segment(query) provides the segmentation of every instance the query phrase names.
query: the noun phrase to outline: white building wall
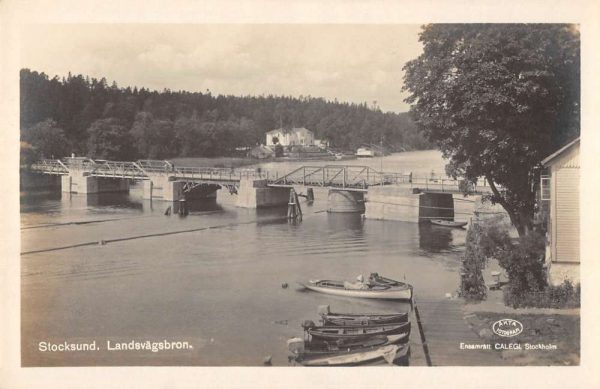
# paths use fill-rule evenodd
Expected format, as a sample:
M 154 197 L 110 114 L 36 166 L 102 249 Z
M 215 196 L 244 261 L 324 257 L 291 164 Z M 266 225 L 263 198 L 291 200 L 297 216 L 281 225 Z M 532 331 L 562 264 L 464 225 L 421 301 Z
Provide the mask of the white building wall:
M 295 128 L 288 131 L 284 131 L 281 129 L 273 130 L 266 133 L 266 146 L 274 146 L 273 137 L 277 137 L 280 145 L 284 146 L 303 145 L 314 145 L 314 134 L 309 130 L 305 128 Z
M 567 279 L 574 283 L 579 283 L 580 243 L 580 204 L 579 200 L 580 188 L 580 165 L 579 161 L 580 145 L 575 145 L 549 164 L 551 177 L 550 182 L 551 191 L 550 206 L 549 240 L 546 252 L 547 260 L 549 282 L 554 285 L 560 284 Z

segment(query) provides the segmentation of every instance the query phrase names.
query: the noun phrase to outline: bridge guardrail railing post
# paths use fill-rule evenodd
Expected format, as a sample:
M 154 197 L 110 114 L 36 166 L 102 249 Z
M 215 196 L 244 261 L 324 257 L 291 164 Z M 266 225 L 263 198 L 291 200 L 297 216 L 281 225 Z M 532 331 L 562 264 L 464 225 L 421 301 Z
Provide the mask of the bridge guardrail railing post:
M 306 185 L 306 169 L 307 168 L 303 167 L 303 185 Z

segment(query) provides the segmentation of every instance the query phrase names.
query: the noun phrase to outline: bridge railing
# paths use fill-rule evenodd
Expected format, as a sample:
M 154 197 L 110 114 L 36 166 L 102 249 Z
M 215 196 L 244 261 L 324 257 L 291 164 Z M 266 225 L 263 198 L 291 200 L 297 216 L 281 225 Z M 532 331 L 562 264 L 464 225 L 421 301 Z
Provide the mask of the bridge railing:
M 269 183 L 273 186 L 293 186 L 298 185 L 330 187 L 358 190 L 366 190 L 369 186 L 401 185 L 416 189 L 439 192 L 449 192 L 456 193 L 465 190 L 475 193 L 485 193 L 490 191 L 484 179 L 473 184 L 467 181 L 438 176 L 416 176 L 410 173 L 381 172 L 366 166 L 340 165 L 329 165 L 327 166 L 303 166 L 277 179 L 270 179 Z
M 140 169 L 147 173 L 167 173 L 173 171 L 174 166 L 171 162 L 164 160 L 139 160 L 135 162 L 135 163 Z
M 80 170 L 87 171 L 92 170 L 96 167 L 97 163 L 92 159 L 85 157 L 69 157 L 65 158 L 64 157 L 64 161 L 58 161 L 64 164 L 70 170 Z
M 485 179 L 478 179 L 475 183 L 461 179 L 457 179 L 437 177 L 411 177 L 410 182 L 410 187 L 423 190 L 445 192 L 463 192 L 465 191 L 473 193 L 489 193 L 491 190 Z
M 237 170 L 225 168 L 213 168 L 191 167 L 176 167 L 173 171 L 174 177 L 181 179 L 199 180 L 218 181 L 238 181 L 244 178 L 265 179 L 269 177 L 269 172 L 253 169 L 247 169 Z
M 90 170 L 90 174 L 95 176 L 108 177 L 135 178 L 137 179 L 147 177 L 146 173 L 134 162 L 124 161 L 96 161 L 95 166 Z
M 54 174 L 63 175 L 69 173 L 67 166 L 59 160 L 47 159 L 43 159 L 31 165 L 31 170 L 48 174 Z
M 369 186 L 385 184 L 386 182 L 391 183 L 398 181 L 398 176 L 379 172 L 367 166 L 359 166 L 329 165 L 327 166 L 303 166 L 279 178 L 270 180 L 270 184 L 274 186 L 280 185 L 283 186 L 300 185 L 330 187 L 351 189 L 366 190 Z

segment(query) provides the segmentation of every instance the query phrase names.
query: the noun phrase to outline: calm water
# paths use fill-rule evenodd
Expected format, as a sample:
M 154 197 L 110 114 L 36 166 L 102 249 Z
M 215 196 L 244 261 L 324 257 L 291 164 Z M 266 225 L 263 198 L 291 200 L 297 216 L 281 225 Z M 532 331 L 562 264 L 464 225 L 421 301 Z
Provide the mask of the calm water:
M 304 165 L 353 165 L 368 166 L 379 171 L 401 173 L 408 173 L 412 172 L 416 176 L 429 176 L 432 172 L 436 175 L 445 175 L 445 162 L 442 158 L 440 151 L 430 150 L 428 151 L 418 151 L 398 153 L 387 156 L 382 159 L 381 157 L 333 161 L 304 161 L 260 163 L 260 167 L 271 172 L 275 172 L 281 175 L 289 172 Z
M 22 253 L 131 236 L 135 239 L 22 255 L 22 345 L 23 365 L 261 365 L 265 356 L 272 355 L 274 365 L 288 365 L 286 339 L 302 335 L 301 320 L 310 319 L 317 322 L 317 305 L 329 304 L 333 311 L 373 312 L 406 310 L 406 304 L 341 298 L 305 291 L 296 286 L 296 282 L 316 278 L 354 279 L 358 274 L 376 271 L 391 278 L 406 279 L 413 284 L 418 298 L 442 299 L 446 293 L 455 291 L 458 284 L 459 254 L 464 243 L 465 231 L 423 226 L 413 223 L 364 220 L 359 214 L 329 214 L 325 212 L 327 192 L 317 191 L 313 205 L 302 203 L 304 220 L 292 225 L 285 218 L 286 209 L 251 210 L 235 208 L 235 195 L 219 195 L 218 200 L 195 201 L 188 217 L 163 215 L 167 203 L 143 200 L 139 191 L 133 190 L 128 194 L 106 194 L 88 197 L 56 192 L 30 193 L 22 197 Z M 443 172 L 443 162 L 438 152 L 410 152 L 384 158 L 384 171 Z M 194 346 L 192 350 L 159 352 L 135 351 L 106 351 L 106 341 L 186 340 Z M 38 342 L 89 342 L 95 340 L 101 350 L 94 352 L 44 353 L 38 351 Z M 264 168 L 288 170 L 295 164 L 264 165 Z M 141 238 L 147 234 L 184 231 L 188 232 Z M 351 162 L 377 164 L 378 160 Z

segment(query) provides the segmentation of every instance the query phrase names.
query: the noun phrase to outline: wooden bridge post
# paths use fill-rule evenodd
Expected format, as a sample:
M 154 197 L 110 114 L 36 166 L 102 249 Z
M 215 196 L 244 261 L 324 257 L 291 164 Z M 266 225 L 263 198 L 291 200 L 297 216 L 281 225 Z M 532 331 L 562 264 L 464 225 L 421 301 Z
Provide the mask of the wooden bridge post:
M 303 185 L 306 185 L 306 167 L 304 167 L 303 170 Z
M 314 200 L 314 195 L 313 188 L 307 188 L 307 201 L 309 202 L 313 202 Z
M 295 191 L 292 187 L 290 191 L 288 206 L 287 218 L 293 220 L 302 220 L 302 213 L 297 193 Z

